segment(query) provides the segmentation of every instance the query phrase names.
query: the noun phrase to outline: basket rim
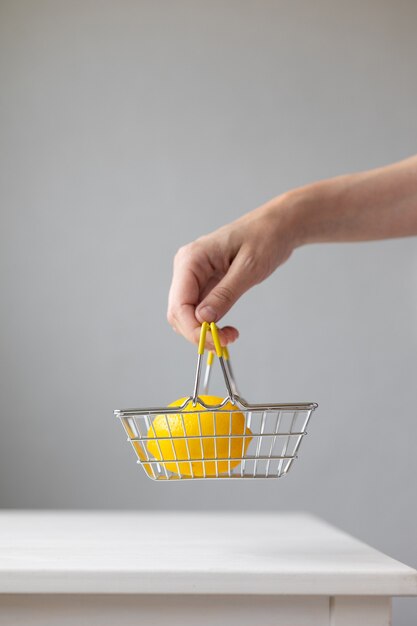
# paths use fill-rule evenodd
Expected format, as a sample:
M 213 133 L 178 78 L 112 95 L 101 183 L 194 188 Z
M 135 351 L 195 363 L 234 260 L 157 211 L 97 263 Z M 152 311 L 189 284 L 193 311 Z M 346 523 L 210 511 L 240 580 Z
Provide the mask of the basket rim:
M 204 409 L 195 409 L 195 411 L 183 410 L 194 400 L 192 396 L 188 396 L 182 404 L 176 407 L 154 407 L 136 408 L 118 409 L 114 410 L 114 416 L 119 418 L 122 417 L 130 417 L 138 415 L 172 414 L 185 413 L 188 415 L 194 413 L 219 412 L 230 413 L 230 409 L 222 408 L 229 402 L 244 411 L 261 411 L 265 412 L 272 411 L 314 411 L 319 405 L 314 402 L 286 403 L 272 403 L 250 404 L 237 395 L 232 398 L 229 394 L 220 404 L 214 405 L 209 405 L 202 400 L 201 396 L 197 396 L 196 400 Z

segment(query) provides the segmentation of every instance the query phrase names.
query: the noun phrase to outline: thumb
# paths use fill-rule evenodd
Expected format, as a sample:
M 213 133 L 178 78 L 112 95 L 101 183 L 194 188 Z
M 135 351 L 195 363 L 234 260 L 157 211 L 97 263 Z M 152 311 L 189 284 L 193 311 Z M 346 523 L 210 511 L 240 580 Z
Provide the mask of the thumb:
M 196 310 L 196 316 L 200 323 L 205 322 L 216 322 L 222 318 L 231 308 L 235 303 L 249 288 L 255 284 L 253 277 L 246 267 L 242 259 L 237 256 L 231 265 L 227 273 L 224 277 L 209 293 L 199 305 Z

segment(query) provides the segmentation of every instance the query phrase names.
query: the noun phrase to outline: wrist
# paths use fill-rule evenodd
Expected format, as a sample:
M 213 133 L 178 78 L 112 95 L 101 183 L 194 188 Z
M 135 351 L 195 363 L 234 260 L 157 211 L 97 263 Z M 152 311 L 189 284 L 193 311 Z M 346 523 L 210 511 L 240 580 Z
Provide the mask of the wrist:
M 346 186 L 346 177 L 324 180 L 289 191 L 282 197 L 293 242 L 294 248 L 308 244 L 332 240 L 338 227 L 338 218 L 334 208 L 339 205 Z
M 317 217 L 317 213 L 321 202 L 322 191 L 318 188 L 319 184 L 313 184 L 291 190 L 273 199 L 259 209 L 270 221 L 271 227 L 276 234 L 278 239 L 284 239 L 292 250 L 303 245 L 312 242 L 313 218 Z
M 315 214 L 320 202 L 318 198 L 319 193 L 315 185 L 309 185 L 294 189 L 286 193 L 283 198 L 284 203 L 294 248 L 296 248 L 311 243 L 312 231 L 311 225 L 312 219 L 312 215 Z

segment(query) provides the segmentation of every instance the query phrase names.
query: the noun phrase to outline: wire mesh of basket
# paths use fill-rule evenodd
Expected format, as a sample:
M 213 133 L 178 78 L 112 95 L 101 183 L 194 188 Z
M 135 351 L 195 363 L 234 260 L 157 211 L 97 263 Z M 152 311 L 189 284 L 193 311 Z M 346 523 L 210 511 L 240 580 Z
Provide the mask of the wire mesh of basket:
M 149 478 L 156 480 L 170 481 L 196 479 L 277 478 L 284 476 L 288 473 L 298 455 L 312 412 L 317 408 L 317 403 L 269 404 L 251 404 L 244 400 L 238 392 L 227 348 L 221 346 L 216 325 L 204 323 L 201 330 L 193 394 L 167 407 L 115 410 L 114 414 L 119 418 L 140 464 Z M 207 394 L 214 353 L 209 351 L 203 385 L 204 395 L 199 395 L 202 361 L 205 350 L 206 333 L 210 329 L 215 349 L 222 371 L 228 395 L 224 398 L 218 398 Z

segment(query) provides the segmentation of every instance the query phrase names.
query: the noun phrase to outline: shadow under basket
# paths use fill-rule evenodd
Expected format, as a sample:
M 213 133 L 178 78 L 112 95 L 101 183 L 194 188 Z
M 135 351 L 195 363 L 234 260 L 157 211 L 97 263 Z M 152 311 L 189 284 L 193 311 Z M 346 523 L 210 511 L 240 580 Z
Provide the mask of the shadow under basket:
M 279 404 L 249 404 L 239 395 L 231 367 L 228 351 L 220 346 L 216 325 L 211 324 L 210 329 L 225 381 L 228 395 L 216 404 L 207 401 L 210 397 L 199 395 L 202 358 L 208 325 L 202 326 L 194 388 L 193 394 L 174 406 L 155 408 L 115 410 L 114 414 L 119 418 L 140 464 L 148 477 L 154 480 L 171 481 L 197 479 L 231 479 L 280 478 L 288 473 L 297 457 L 313 411 L 317 408 L 317 403 Z M 209 352 L 203 388 L 207 392 L 213 358 L 213 353 Z

